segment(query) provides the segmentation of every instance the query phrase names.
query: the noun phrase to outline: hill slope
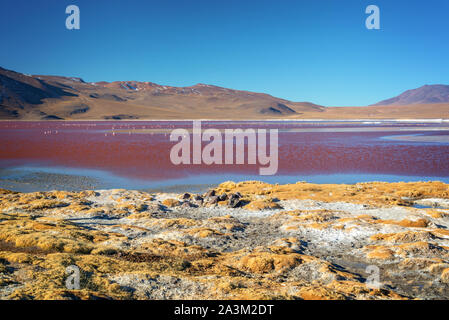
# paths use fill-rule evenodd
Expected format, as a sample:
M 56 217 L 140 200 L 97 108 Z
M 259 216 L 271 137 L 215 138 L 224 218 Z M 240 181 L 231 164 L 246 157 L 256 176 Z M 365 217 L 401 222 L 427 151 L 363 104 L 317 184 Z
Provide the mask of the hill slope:
M 217 86 L 202 84 L 186 87 L 165 86 L 150 82 L 124 81 L 88 83 L 79 78 L 54 76 L 31 76 L 0 68 L 0 120 L 115 120 L 138 119 L 142 120 L 157 119 L 219 119 L 242 120 L 286 119 L 367 119 L 416 118 L 449 118 L 449 86 L 440 85 L 424 87 L 408 91 L 399 96 L 368 107 L 323 107 L 307 102 L 294 102 L 284 99 L 277 98 L 267 94 L 223 88 Z
M 406 91 L 398 96 L 390 99 L 384 100 L 374 105 L 400 105 L 423 104 L 449 103 L 449 85 L 426 85 L 419 88 L 411 90 Z
M 210 85 L 200 84 L 188 87 L 178 87 L 164 86 L 149 82 L 128 81 L 87 83 L 81 79 L 55 76 L 30 76 L 0 68 L 0 119 L 23 119 L 28 120 L 59 119 L 172 119 L 215 118 L 219 119 L 246 118 L 272 118 L 299 115 L 305 112 L 322 112 L 324 108 L 310 103 L 298 103 L 274 97 L 267 94 L 229 89 Z

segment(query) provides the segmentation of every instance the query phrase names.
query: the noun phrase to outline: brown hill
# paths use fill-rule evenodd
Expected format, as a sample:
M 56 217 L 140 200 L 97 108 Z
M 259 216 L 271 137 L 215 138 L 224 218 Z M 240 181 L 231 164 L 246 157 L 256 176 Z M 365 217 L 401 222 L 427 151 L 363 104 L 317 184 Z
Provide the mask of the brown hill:
M 65 96 L 68 97 L 76 97 L 76 94 L 66 91 L 60 87 L 52 85 L 35 77 L 29 76 L 12 71 L 0 68 L 0 117 L 5 118 L 15 118 L 19 117 L 24 113 L 30 112 L 38 114 L 40 110 L 34 106 L 43 104 L 45 99 L 53 98 L 54 99 L 59 99 Z M 41 116 L 46 116 L 42 114 Z
M 0 68 L 0 119 L 33 120 L 74 120 L 169 119 L 229 119 L 240 120 L 275 119 L 376 119 L 403 118 L 449 118 L 449 103 L 420 104 L 360 107 L 324 107 L 306 102 L 294 102 L 274 97 L 268 94 L 237 90 L 202 84 L 186 87 L 165 86 L 150 82 L 124 81 L 88 83 L 79 78 L 55 76 L 30 76 Z
M 156 119 L 176 119 L 211 118 L 223 119 L 242 118 L 272 118 L 299 115 L 305 112 L 322 112 L 324 108 L 310 103 L 299 103 L 277 98 L 267 94 L 229 89 L 210 85 L 200 84 L 188 87 L 180 87 L 164 86 L 149 82 L 130 81 L 86 83 L 82 79 L 54 76 L 29 76 L 0 68 L 0 119 L 21 119 L 30 120 L 53 119 Z
M 401 105 L 424 104 L 449 103 L 449 85 L 425 85 L 419 88 L 406 91 L 398 96 L 390 99 L 384 100 L 374 105 Z

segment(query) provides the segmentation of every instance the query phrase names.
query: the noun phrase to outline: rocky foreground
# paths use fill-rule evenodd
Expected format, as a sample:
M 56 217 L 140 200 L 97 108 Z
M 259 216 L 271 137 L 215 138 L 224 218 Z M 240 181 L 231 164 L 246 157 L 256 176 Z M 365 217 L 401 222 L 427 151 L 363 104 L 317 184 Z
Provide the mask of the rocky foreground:
M 307 299 L 449 299 L 449 185 L 438 182 L 400 183 L 365 183 L 353 185 L 319 185 L 300 182 L 292 185 L 271 185 L 259 182 L 226 182 L 204 195 L 186 194 L 154 194 L 137 191 L 119 190 L 19 193 L 0 189 L 0 299 Z M 81 290 L 66 289 L 66 267 L 75 265 L 81 270 Z M 376 288 L 369 280 L 371 270 L 377 266 L 379 270 L 380 287 Z

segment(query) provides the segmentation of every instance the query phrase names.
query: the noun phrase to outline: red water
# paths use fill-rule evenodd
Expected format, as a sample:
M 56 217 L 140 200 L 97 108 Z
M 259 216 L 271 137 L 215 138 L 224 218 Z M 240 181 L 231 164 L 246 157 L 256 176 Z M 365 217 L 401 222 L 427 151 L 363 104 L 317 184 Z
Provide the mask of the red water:
M 104 170 L 123 177 L 150 180 L 160 180 L 207 174 L 231 174 L 254 175 L 258 174 L 259 165 L 173 165 L 169 159 L 170 149 L 176 142 L 169 142 L 169 133 L 131 133 L 132 129 L 172 129 L 176 127 L 191 128 L 192 122 L 0 122 L 0 167 L 5 168 L 26 165 L 57 166 Z M 416 134 L 416 131 L 396 131 L 398 124 L 379 125 L 375 128 L 385 128 L 381 131 L 353 132 L 285 132 L 284 129 L 301 128 L 346 128 L 363 128 L 374 127 L 360 124 L 302 123 L 279 122 L 265 123 L 208 122 L 203 124 L 203 128 L 279 128 L 279 166 L 278 175 L 350 174 L 389 174 L 407 176 L 424 176 L 449 177 L 449 144 L 433 143 L 402 142 L 382 139 L 386 135 L 397 135 Z M 426 134 L 447 134 L 446 131 L 426 131 L 427 126 L 414 124 Z

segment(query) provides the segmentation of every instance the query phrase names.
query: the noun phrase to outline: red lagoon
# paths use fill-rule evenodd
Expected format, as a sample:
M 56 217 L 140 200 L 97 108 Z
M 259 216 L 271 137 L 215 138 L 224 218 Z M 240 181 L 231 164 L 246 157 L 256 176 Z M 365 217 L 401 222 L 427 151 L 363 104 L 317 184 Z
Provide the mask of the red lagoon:
M 212 175 L 221 175 L 225 181 L 227 176 L 256 176 L 260 165 L 246 164 L 185 164 L 175 165 L 170 160 L 170 149 L 177 143 L 170 141 L 170 132 L 177 128 L 192 129 L 192 122 L 176 121 L 145 121 L 109 122 L 105 121 L 67 122 L 0 122 L 0 169 L 24 166 L 36 166 L 102 170 L 119 177 L 149 181 L 156 181 L 185 178 L 195 176 L 208 182 L 206 177 Z M 449 136 L 449 125 L 444 123 L 416 123 L 378 122 L 374 123 L 354 122 L 287 121 L 243 122 L 210 121 L 202 123 L 203 129 L 216 128 L 220 130 L 233 128 L 278 129 L 279 148 L 278 153 L 279 160 L 277 176 L 287 176 L 300 181 L 309 176 L 319 175 L 323 176 L 339 174 L 354 175 L 384 175 L 424 177 L 449 177 L 449 144 L 442 138 Z M 407 137 L 417 135 L 435 136 L 439 138 L 423 142 L 404 139 L 387 139 L 393 136 Z M 322 181 L 336 183 L 340 181 Z

